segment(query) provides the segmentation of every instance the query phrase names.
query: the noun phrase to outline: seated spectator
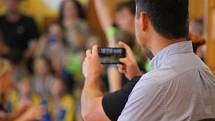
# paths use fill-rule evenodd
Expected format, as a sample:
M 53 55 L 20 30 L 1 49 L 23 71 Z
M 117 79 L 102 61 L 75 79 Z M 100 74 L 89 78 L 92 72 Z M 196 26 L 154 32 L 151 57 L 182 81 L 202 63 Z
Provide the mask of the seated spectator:
M 22 76 L 22 78 L 18 81 L 17 86 L 17 90 L 12 92 L 10 96 L 10 104 L 11 104 L 10 108 L 12 109 L 9 109 L 13 112 L 17 111 L 18 108 L 19 110 L 20 105 L 26 104 L 39 105 L 40 105 L 40 97 L 35 95 L 32 91 L 31 88 L 32 85 L 31 80 L 32 78 L 29 76 Z
M 49 28 L 48 35 L 43 36 L 39 41 L 38 46 L 37 53 L 36 51 L 36 56 L 40 56 L 43 55 L 50 60 L 51 67 L 53 68 L 54 74 L 55 74 L 60 77 L 62 77 L 66 84 L 66 88 L 67 92 L 72 92 L 75 84 L 75 81 L 80 81 L 81 79 L 81 61 L 80 61 L 82 56 L 81 53 L 77 53 L 73 52 L 72 51 L 68 46 L 67 48 L 64 38 L 64 32 L 62 26 L 57 23 L 52 23 Z
M 53 84 L 51 86 L 50 90 L 52 97 L 53 107 L 52 112 L 53 120 L 58 121 L 74 121 L 75 115 L 75 105 L 73 97 L 65 92 L 65 85 L 63 81 L 59 78 L 55 78 Z
M 7 60 L 0 58 L 0 120 L 3 121 L 24 121 L 35 120 L 39 120 L 42 115 L 42 111 L 40 107 L 38 106 L 33 106 L 26 104 L 19 104 L 19 108 L 20 107 L 16 112 L 10 113 L 9 114 L 10 110 L 9 112 L 7 105 L 8 107 L 8 99 L 11 92 L 12 91 L 14 90 L 11 81 L 11 66 L 9 62 Z
M 52 67 L 53 67 L 55 73 L 59 75 L 61 75 L 60 74 L 62 70 L 62 60 L 64 52 L 67 48 L 65 47 L 64 36 L 63 28 L 57 23 L 54 23 L 49 26 L 49 28 L 48 35 L 45 35 L 39 39 L 38 46 L 36 54 L 36 56 L 40 56 L 43 55 L 49 59 L 50 59 Z
M 25 61 L 27 64 L 30 71 L 31 71 L 31 66 L 34 50 L 35 52 L 36 46 L 36 41 L 35 41 L 38 36 L 38 30 L 35 22 L 33 18 L 23 15 L 19 10 L 19 6 L 21 2 L 21 0 L 5 0 L 4 2 L 6 9 L 6 11 L 4 15 L 0 16 L 0 29 L 2 33 L 4 39 L 3 44 L 4 46 L 3 53 L 0 53 L 2 56 L 2 54 L 6 57 L 10 59 L 15 65 L 21 63 L 19 62 Z
M 51 68 L 50 62 L 46 57 L 42 56 L 35 58 L 34 67 L 34 71 L 33 82 L 33 86 L 34 92 L 43 98 L 48 99 L 50 94 L 49 91 L 50 86 L 54 78 L 51 72 L 52 71 Z

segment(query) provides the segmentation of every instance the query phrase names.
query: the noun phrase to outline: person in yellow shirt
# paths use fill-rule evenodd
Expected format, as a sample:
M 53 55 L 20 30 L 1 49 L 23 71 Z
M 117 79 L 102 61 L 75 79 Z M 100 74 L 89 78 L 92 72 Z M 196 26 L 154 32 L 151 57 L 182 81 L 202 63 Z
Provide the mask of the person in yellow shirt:
M 52 97 L 53 98 L 51 102 L 52 102 L 53 107 L 52 108 L 52 117 L 53 121 L 74 121 L 75 117 L 75 103 L 73 97 L 70 95 L 65 93 L 65 85 L 62 79 L 58 78 L 55 78 L 50 90 Z
M 32 93 L 31 88 L 31 77 L 29 76 L 23 76 L 18 83 L 16 89 L 17 87 L 17 90 L 12 92 L 11 93 L 10 98 L 10 102 L 11 106 L 9 106 L 9 107 L 11 111 L 12 112 L 16 111 L 19 107 L 20 103 L 21 105 L 24 104 L 29 104 L 36 105 L 40 105 L 40 97 Z
M 18 83 L 16 89 L 17 87 L 17 91 L 14 91 L 11 93 L 10 100 L 7 107 L 9 111 L 14 112 L 16 112 L 19 108 L 20 110 L 20 106 L 25 105 L 29 105 L 41 107 L 43 114 L 40 118 L 44 121 L 52 121 L 50 116 L 51 104 L 48 97 L 42 97 L 38 95 L 35 94 L 31 89 L 31 76 L 30 76 L 26 75 L 28 76 L 23 76 Z
M 18 111 L 13 112 L 9 112 L 7 105 L 9 101 L 8 97 L 9 98 L 11 93 L 14 89 L 14 86 L 11 81 L 11 73 L 12 67 L 8 60 L 1 58 L 0 59 L 0 120 L 3 121 L 24 121 L 35 120 L 40 119 L 40 118 L 42 114 L 43 113 L 41 108 L 39 107 L 41 106 L 23 105 L 19 104 L 19 109 L 16 110 Z

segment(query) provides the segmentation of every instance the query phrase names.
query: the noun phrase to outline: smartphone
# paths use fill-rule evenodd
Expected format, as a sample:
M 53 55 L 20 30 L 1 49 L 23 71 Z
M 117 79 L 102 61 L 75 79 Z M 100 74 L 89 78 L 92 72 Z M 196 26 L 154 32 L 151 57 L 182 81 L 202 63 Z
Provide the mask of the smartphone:
M 101 64 L 120 64 L 119 59 L 121 58 L 125 58 L 126 56 L 126 50 L 123 48 L 99 48 L 98 52 L 100 59 Z

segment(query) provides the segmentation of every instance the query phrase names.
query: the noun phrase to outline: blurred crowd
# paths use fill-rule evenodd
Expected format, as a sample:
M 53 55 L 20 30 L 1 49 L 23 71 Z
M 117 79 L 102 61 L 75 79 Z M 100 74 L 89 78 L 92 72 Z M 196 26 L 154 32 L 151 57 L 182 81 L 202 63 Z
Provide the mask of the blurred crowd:
M 47 31 L 41 33 L 38 29 L 38 26 L 33 17 L 26 16 L 19 11 L 19 6 L 22 0 L 4 0 L 6 10 L 4 14 L 0 16 L 0 102 L 0 120 L 25 121 L 81 121 L 80 110 L 80 95 L 84 79 L 81 72 L 82 61 L 85 55 L 86 49 L 90 48 L 95 44 L 101 45 L 104 40 L 102 40 L 92 32 L 88 25 L 86 18 L 86 11 L 77 0 L 64 0 L 60 5 L 58 20 L 49 24 Z M 117 47 L 117 42 L 122 41 L 130 46 L 134 52 L 137 62 L 143 73 L 149 72 L 151 69 L 149 62 L 153 56 L 149 51 L 138 46 L 135 40 L 135 29 L 134 25 L 135 11 L 135 1 L 130 1 L 120 2 L 116 7 L 116 16 L 114 21 L 112 18 L 109 9 L 105 0 L 94 0 L 97 16 L 108 41 L 106 46 L 113 47 Z M 103 83 L 104 91 L 107 92 L 112 92 L 121 88 L 128 80 L 123 74 L 120 74 L 115 65 L 104 65 Z M 203 59 L 206 51 L 205 39 L 203 37 L 203 24 L 201 20 L 194 20 L 190 26 L 191 30 L 190 39 L 193 41 L 195 53 Z

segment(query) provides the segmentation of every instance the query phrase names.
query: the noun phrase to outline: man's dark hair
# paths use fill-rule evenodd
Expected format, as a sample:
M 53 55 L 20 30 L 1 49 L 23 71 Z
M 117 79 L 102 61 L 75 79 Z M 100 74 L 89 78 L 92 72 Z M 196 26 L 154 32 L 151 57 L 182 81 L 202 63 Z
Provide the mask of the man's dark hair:
M 140 15 L 140 12 L 143 11 L 148 15 L 151 22 L 157 32 L 162 36 L 166 38 L 172 39 L 175 38 L 187 37 L 188 35 L 189 27 L 188 18 L 189 20 L 189 15 L 188 8 L 189 4 L 188 0 L 136 0 L 137 13 L 137 17 L 141 16 Z
M 135 1 L 123 1 L 125 2 L 121 2 L 116 5 L 116 10 L 117 12 L 122 10 L 126 8 L 134 15 L 135 15 L 136 11 Z

